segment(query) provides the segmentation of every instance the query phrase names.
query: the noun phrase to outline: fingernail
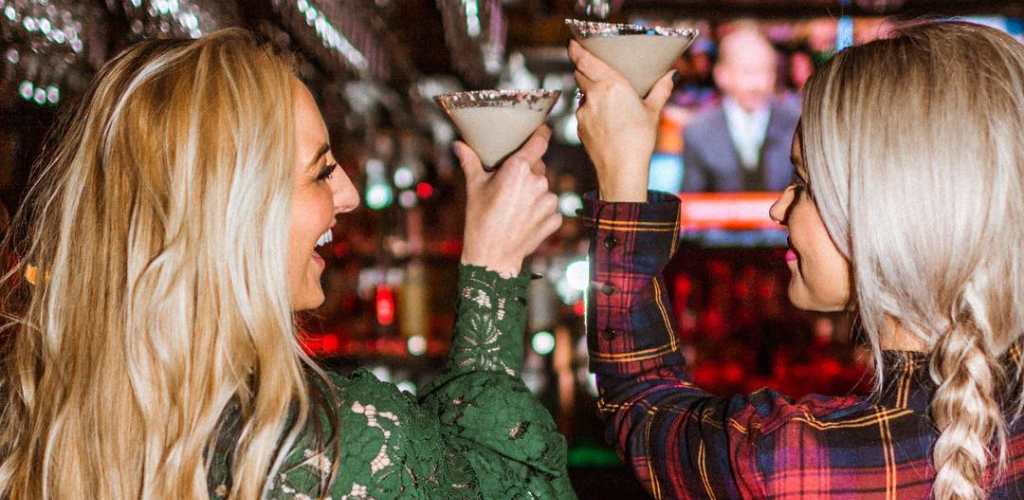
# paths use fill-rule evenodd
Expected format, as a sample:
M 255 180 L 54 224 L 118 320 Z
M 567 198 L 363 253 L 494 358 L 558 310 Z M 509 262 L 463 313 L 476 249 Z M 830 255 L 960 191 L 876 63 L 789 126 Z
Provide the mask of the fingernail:
M 461 154 L 461 146 L 457 144 L 453 144 L 452 147 L 453 152 L 457 157 L 462 155 Z

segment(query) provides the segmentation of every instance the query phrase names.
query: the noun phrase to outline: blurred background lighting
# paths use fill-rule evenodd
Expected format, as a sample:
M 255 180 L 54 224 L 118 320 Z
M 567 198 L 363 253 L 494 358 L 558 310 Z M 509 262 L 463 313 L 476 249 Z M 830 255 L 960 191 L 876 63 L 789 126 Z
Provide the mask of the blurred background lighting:
M 415 174 L 410 168 L 403 166 L 395 169 L 394 180 L 395 188 L 404 189 L 411 187 L 415 180 Z
M 375 210 L 380 210 L 387 207 L 391 204 L 393 195 L 391 187 L 389 185 L 382 183 L 375 183 L 368 186 L 366 194 L 366 202 L 368 207 Z
M 547 355 L 551 354 L 555 346 L 555 338 L 552 333 L 545 331 L 535 333 L 531 340 L 531 346 L 535 352 L 541 355 Z
M 407 346 L 409 353 L 415 356 L 421 356 L 427 352 L 428 342 L 422 335 L 414 335 L 409 338 L 407 342 Z
M 415 383 L 411 381 L 405 380 L 407 381 L 401 381 L 396 384 L 399 390 L 415 395 L 417 392 L 417 387 Z
M 576 217 L 576 211 L 583 207 L 582 199 L 579 194 L 572 192 L 565 192 L 559 195 L 558 204 L 559 210 L 564 217 Z
M 579 260 L 567 265 L 565 277 L 569 285 L 576 290 L 583 291 L 587 289 L 589 281 L 589 263 L 585 260 Z
M 425 182 L 421 182 L 416 186 L 416 190 L 417 194 L 420 198 L 425 200 L 430 198 L 433 194 L 434 190 L 433 186 Z
M 417 204 L 418 200 L 416 193 L 410 190 L 403 190 L 399 195 L 399 204 L 401 207 L 406 209 L 411 208 Z
M 19 86 L 19 94 L 22 98 L 26 100 L 30 100 L 33 96 L 34 86 L 32 82 L 28 81 L 23 81 Z

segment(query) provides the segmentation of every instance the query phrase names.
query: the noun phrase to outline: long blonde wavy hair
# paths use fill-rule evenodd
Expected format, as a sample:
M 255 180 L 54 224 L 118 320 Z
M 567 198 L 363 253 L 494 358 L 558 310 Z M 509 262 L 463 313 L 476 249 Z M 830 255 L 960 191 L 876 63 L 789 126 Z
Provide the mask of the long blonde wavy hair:
M 240 409 L 241 432 L 234 450 L 230 499 L 259 499 L 306 419 L 309 405 L 303 363 L 307 360 L 297 345 L 285 271 L 295 153 L 292 68 L 242 30 L 225 30 L 194 41 L 148 41 L 130 48 L 103 67 L 91 90 L 62 128 L 63 136 L 43 163 L 19 217 L 21 263 L 5 280 L 6 348 L 0 374 L 4 401 L 0 423 L 0 498 L 58 500 L 87 497 L 106 499 L 208 499 L 208 460 L 229 406 Z M 13 284 L 30 264 L 39 269 L 35 286 Z
M 1000 360 L 1024 333 L 1024 47 L 1008 35 L 990 28 L 964 23 L 930 23 L 905 27 L 893 36 L 841 52 L 816 72 L 806 86 L 802 122 L 803 148 L 812 192 L 826 226 L 841 253 L 849 259 L 856 307 L 880 369 L 879 336 L 892 320 L 922 342 L 930 357 L 930 375 L 938 387 L 930 406 L 931 417 L 940 433 L 933 448 L 934 497 L 939 500 L 970 500 L 986 498 L 984 475 L 994 457 L 997 472 L 1006 465 L 1007 419 L 1020 417 L 1020 368 Z

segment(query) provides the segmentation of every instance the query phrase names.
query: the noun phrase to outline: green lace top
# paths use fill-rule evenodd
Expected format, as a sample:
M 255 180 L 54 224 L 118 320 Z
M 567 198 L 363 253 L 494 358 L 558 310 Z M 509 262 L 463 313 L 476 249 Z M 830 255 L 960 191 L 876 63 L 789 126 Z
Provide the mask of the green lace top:
M 334 410 L 317 409 L 279 472 L 272 479 L 268 498 L 298 500 L 323 497 L 334 500 L 439 499 L 575 499 L 566 471 L 566 445 L 547 410 L 531 394 L 518 374 L 523 354 L 523 331 L 526 320 L 525 294 L 528 278 L 523 275 L 508 280 L 476 266 L 461 266 L 458 303 L 451 351 L 442 375 L 424 387 L 417 397 L 360 369 L 350 376 L 330 374 L 333 391 L 338 397 Z M 218 446 L 211 461 L 210 499 L 224 498 L 230 488 L 230 451 Z M 325 442 L 335 431 L 340 439 L 340 449 Z M 333 481 L 328 484 L 332 469 L 336 469 Z

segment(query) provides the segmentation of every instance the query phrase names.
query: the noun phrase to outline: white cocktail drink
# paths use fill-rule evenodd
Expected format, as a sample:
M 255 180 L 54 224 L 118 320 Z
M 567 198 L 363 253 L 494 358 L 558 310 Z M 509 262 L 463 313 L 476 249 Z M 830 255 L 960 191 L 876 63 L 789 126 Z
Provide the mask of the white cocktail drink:
M 588 22 L 569 19 L 566 23 L 583 47 L 627 78 L 641 96 L 646 96 L 657 80 L 665 74 L 697 35 L 697 31 L 692 29 L 651 28 L 635 25 Z
M 484 90 L 440 95 L 435 98 L 454 123 L 462 138 L 477 154 L 486 170 L 493 170 L 510 154 L 520 147 L 537 128 L 541 126 L 560 95 L 560 91 L 538 90 Z

